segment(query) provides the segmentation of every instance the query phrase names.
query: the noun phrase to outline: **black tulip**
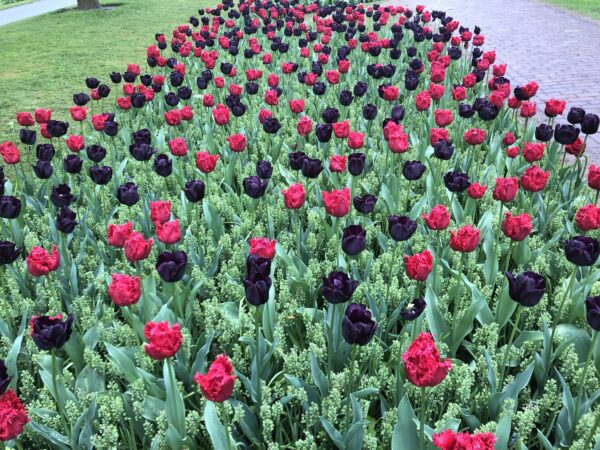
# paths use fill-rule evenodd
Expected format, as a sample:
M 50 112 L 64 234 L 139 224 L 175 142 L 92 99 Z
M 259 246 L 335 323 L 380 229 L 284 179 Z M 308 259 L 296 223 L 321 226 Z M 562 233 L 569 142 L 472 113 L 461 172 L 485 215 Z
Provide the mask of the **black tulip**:
M 444 176 L 444 183 L 448 190 L 458 193 L 462 192 L 470 186 L 469 178 L 467 174 L 455 171 L 449 171 Z
M 89 159 L 94 162 L 97 163 L 101 162 L 106 156 L 107 153 L 105 148 L 99 145 L 93 145 L 89 146 L 86 148 L 86 152 Z
M 21 200 L 13 196 L 6 196 L 2 195 L 4 196 L 0 196 L 0 218 L 9 219 L 13 219 L 17 218 L 20 214 L 22 205 Z
M 400 316 L 405 320 L 412 321 L 416 319 L 421 315 L 424 310 L 426 306 L 426 301 L 422 298 L 417 298 L 408 303 L 404 309 L 400 312 Z
M 419 180 L 422 176 L 426 170 L 426 166 L 418 161 L 414 160 L 412 161 L 405 161 L 403 168 L 403 175 L 407 180 L 412 181 Z
M 100 81 L 94 77 L 89 77 L 85 79 L 86 86 L 90 89 L 94 89 L 98 87 L 100 83 Z
M 134 108 L 142 108 L 145 104 L 146 100 L 144 94 L 139 93 L 135 93 L 131 95 L 131 103 Z
M 359 345 L 363 346 L 369 344 L 375 333 L 377 328 L 377 324 L 372 318 L 371 311 L 361 304 L 351 303 L 347 308 L 342 323 L 342 334 L 347 343 L 354 345 Z
M 33 170 L 37 178 L 42 179 L 47 179 L 51 177 L 53 172 L 53 168 L 51 163 L 47 161 L 42 160 L 38 160 L 35 165 L 32 165 Z
M 586 114 L 583 119 L 581 125 L 581 131 L 587 135 L 591 135 L 597 133 L 600 125 L 600 117 L 595 114 Z
M 364 170 L 365 166 L 366 158 L 364 153 L 353 153 L 348 156 L 348 171 L 354 176 L 359 176 Z
M 72 233 L 78 223 L 75 220 L 76 216 L 75 212 L 71 210 L 68 206 L 62 206 L 59 210 L 56 220 L 56 229 L 61 232 L 67 234 Z
M 586 236 L 575 236 L 574 238 L 564 241 L 563 246 L 567 260 L 578 266 L 590 266 L 594 264 L 600 254 L 600 243 L 594 238 Z
M 90 100 L 90 96 L 87 94 L 83 93 L 73 94 L 73 103 L 78 106 L 82 107 L 86 105 Z
M 9 241 L 0 240 L 0 266 L 10 264 L 16 260 L 20 254 L 21 250 L 17 248 L 15 244 Z
M 118 131 L 118 123 L 113 121 L 105 121 L 104 123 L 104 127 L 103 132 L 108 136 L 109 136 L 113 137 L 117 135 Z
M 367 91 L 368 89 L 368 85 L 366 82 L 360 81 L 354 86 L 353 91 L 354 95 L 358 97 L 362 97 Z
M 72 325 L 75 318 L 70 313 L 65 321 L 58 317 L 42 316 L 34 316 L 31 321 L 31 335 L 32 339 L 39 349 L 44 350 L 60 349 L 69 339 L 72 331 Z
M 577 107 L 572 107 L 569 112 L 567 116 L 567 119 L 569 123 L 573 125 L 580 124 L 583 120 L 586 114 L 585 110 L 581 108 Z
M 586 299 L 586 317 L 587 321 L 591 328 L 596 331 L 600 331 L 600 296 L 588 296 Z
M 405 115 L 405 111 L 402 105 L 397 105 L 392 108 L 392 112 L 391 117 L 396 123 L 398 123 L 402 121 Z
M 183 251 L 178 251 L 174 252 L 164 252 L 157 256 L 156 269 L 163 281 L 168 282 L 176 282 L 181 280 L 184 276 L 187 264 L 187 254 Z
M 374 105 L 369 103 L 364 106 L 362 111 L 363 113 L 363 117 L 367 120 L 374 120 L 377 115 L 377 107 Z
M 459 116 L 463 118 L 469 118 L 473 117 L 476 112 L 476 111 L 472 106 L 467 104 L 463 103 L 459 104 Z
M 111 81 L 116 84 L 119 84 L 122 80 L 122 75 L 118 72 L 112 72 L 110 75 Z
M 403 241 L 407 240 L 415 233 L 417 226 L 416 222 L 406 216 L 389 215 L 388 221 L 390 236 L 396 241 Z
M 144 142 L 137 142 L 129 146 L 129 150 L 134 159 L 138 161 L 149 161 L 152 157 L 157 151 L 157 149 Z
M 352 103 L 353 99 L 353 97 L 352 93 L 348 90 L 345 90 L 340 93 L 339 100 L 340 104 L 344 106 L 348 106 Z
M 512 272 L 506 272 L 506 276 L 509 284 L 509 295 L 512 300 L 526 307 L 533 307 L 539 303 L 545 292 L 545 279 L 540 275 L 531 271 L 527 271 L 515 277 Z
M 298 151 L 300 152 L 291 152 L 288 154 L 288 158 L 290 166 L 291 169 L 296 171 L 301 170 L 304 161 L 307 157 L 307 156 L 304 152 Z
M 51 192 L 50 197 L 51 202 L 58 208 L 72 204 L 76 199 L 71 193 L 71 189 L 68 185 L 64 184 L 60 184 L 52 188 Z
M 537 140 L 543 142 L 547 142 L 551 140 L 554 134 L 554 130 L 553 127 L 547 124 L 541 124 L 536 127 L 535 134 L 535 136 Z
M 282 126 L 278 120 L 279 119 L 277 119 L 273 117 L 267 117 L 263 122 L 263 129 L 266 133 L 271 134 L 275 134 Z
M 149 145 L 151 142 L 152 135 L 149 129 L 141 129 L 139 130 L 134 132 L 133 135 L 133 141 L 137 143 L 141 142 Z
M 176 93 L 170 92 L 164 96 L 167 105 L 172 107 L 177 106 L 180 100 Z
M 94 166 L 89 168 L 89 175 L 93 182 L 98 185 L 105 185 L 111 180 L 112 176 L 112 168 L 108 166 Z
M 572 125 L 562 124 L 557 124 L 555 127 L 554 138 L 557 142 L 563 145 L 569 145 L 575 142 L 579 136 L 580 130 Z
M 262 276 L 256 273 L 248 275 L 244 280 L 243 285 L 244 283 L 245 294 L 246 298 L 250 304 L 257 307 L 267 302 L 269 297 L 269 291 L 272 284 L 272 279 L 268 276 Z
M 321 115 L 323 119 L 326 123 L 332 124 L 338 121 L 339 115 L 339 111 L 335 108 L 327 107 L 322 113 Z
M 350 278 L 346 273 L 338 271 L 332 271 L 328 276 L 323 278 L 323 283 L 321 291 L 323 296 L 329 303 L 336 304 L 347 302 L 352 296 L 359 284 L 359 282 Z
M 68 173 L 75 174 L 79 173 L 82 169 L 83 161 L 79 156 L 75 155 L 68 155 L 63 161 L 63 166 L 64 170 Z
M 137 191 L 137 186 L 132 182 L 127 182 L 121 185 L 117 189 L 117 198 L 120 203 L 130 207 L 134 205 L 139 201 L 140 197 Z
M 358 225 L 350 225 L 343 230 L 341 245 L 343 251 L 347 254 L 351 256 L 356 255 L 366 248 L 366 230 L 362 226 Z
M 353 199 L 353 204 L 356 210 L 363 214 L 369 214 L 373 212 L 377 201 L 377 197 L 371 194 L 366 194 L 362 196 L 355 196 Z
M 442 140 L 438 140 L 434 145 L 434 153 L 435 157 L 441 160 L 450 160 L 454 152 L 454 147 L 450 141 Z
M 19 133 L 19 138 L 21 143 L 25 145 L 34 145 L 36 141 L 36 132 L 35 130 L 31 130 L 27 128 L 22 128 Z
M 55 153 L 55 149 L 53 145 L 48 143 L 46 144 L 38 144 L 36 147 L 36 157 L 40 160 L 47 161 L 51 161 L 54 157 Z
M 190 180 L 186 182 L 184 189 L 184 193 L 188 201 L 193 203 L 201 201 L 205 195 L 205 185 L 203 181 L 199 180 Z
M 257 162 L 256 167 L 256 172 L 258 176 L 262 179 L 270 179 L 272 175 L 273 171 L 273 168 L 270 162 L 266 160 L 261 160 Z
M 160 176 L 165 177 L 170 176 L 172 172 L 172 160 L 165 154 L 160 154 L 155 157 L 154 162 L 154 169 L 156 173 Z
M 320 159 L 314 159 L 307 157 L 305 157 L 302 163 L 301 171 L 303 175 L 308 178 L 317 178 L 322 171 L 323 167 Z
M 46 128 L 49 134 L 54 138 L 62 137 L 66 134 L 69 127 L 69 123 L 65 122 L 53 120 L 49 120 L 46 125 Z
M 252 176 L 244 178 L 243 183 L 243 187 L 246 194 L 252 198 L 257 199 L 263 196 L 268 184 L 268 180 L 262 180 L 257 176 Z

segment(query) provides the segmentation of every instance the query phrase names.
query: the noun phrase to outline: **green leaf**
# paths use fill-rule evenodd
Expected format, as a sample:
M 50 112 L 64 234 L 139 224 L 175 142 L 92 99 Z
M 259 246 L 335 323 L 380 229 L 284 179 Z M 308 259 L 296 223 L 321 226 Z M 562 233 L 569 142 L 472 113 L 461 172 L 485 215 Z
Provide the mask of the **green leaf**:
M 214 402 L 208 401 L 205 408 L 204 417 L 205 423 L 214 449 L 219 449 L 236 448 L 235 442 L 231 438 L 225 429 L 225 428 L 218 417 Z M 230 443 L 228 446 L 228 439 Z
M 337 448 L 341 450 L 345 449 L 344 443 L 344 439 L 341 433 L 328 421 L 325 418 L 321 417 L 321 423 L 323 427 Z
M 398 409 L 398 418 L 393 430 L 391 450 L 414 450 L 420 447 L 419 444 L 418 432 L 415 420 L 417 420 L 408 397 L 405 394 L 400 403 Z
M 61 449 L 67 450 L 70 448 L 68 439 L 63 435 L 56 431 L 44 425 L 38 423 L 34 421 L 30 421 L 29 425 L 36 433 L 49 442 Z
M 185 408 L 182 395 L 178 388 L 177 383 L 170 359 L 166 359 L 163 364 L 163 377 L 165 385 L 166 395 L 166 409 L 168 422 L 174 426 L 180 436 L 186 436 L 185 419 Z
M 311 369 L 311 373 L 315 384 L 319 390 L 322 398 L 324 398 L 328 395 L 329 391 L 329 382 L 327 377 L 322 371 L 318 364 L 318 362 L 314 352 L 311 351 L 310 359 Z
M 504 415 L 499 419 L 496 429 L 496 437 L 497 439 L 494 448 L 496 450 L 504 450 L 508 448 L 508 444 L 510 436 L 511 426 L 511 415 Z
M 10 350 L 7 355 L 5 364 L 6 364 L 8 374 L 13 377 L 11 384 L 14 388 L 16 385 L 18 380 L 17 361 L 18 355 L 20 351 L 24 332 L 27 322 L 28 311 L 26 310 L 22 318 L 17 337 L 14 340 Z

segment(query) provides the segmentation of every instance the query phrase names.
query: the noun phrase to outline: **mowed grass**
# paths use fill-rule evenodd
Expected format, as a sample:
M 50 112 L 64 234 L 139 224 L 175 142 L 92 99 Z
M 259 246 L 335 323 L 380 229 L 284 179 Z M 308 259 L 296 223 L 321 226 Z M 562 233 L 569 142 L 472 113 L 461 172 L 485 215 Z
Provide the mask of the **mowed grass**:
M 593 18 L 600 21 L 600 0 L 543 0 L 544 2 L 564 8 Z
M 0 134 L 0 142 L 7 140 L 18 141 L 18 125 L 14 116 L 17 111 L 32 111 L 39 107 L 52 108 L 57 119 L 70 119 L 68 109 L 72 104 L 73 93 L 88 91 L 84 79 L 93 75 L 113 88 L 109 75 L 112 71 L 124 71 L 128 63 L 135 62 L 145 67 L 145 47 L 154 42 L 154 33 L 163 32 L 169 38 L 174 27 L 187 22 L 190 16 L 197 15 L 197 9 L 215 4 L 210 0 L 121 0 L 121 4 L 111 10 L 87 11 L 70 10 L 51 13 L 0 27 Z M 102 2 L 106 7 L 110 2 Z

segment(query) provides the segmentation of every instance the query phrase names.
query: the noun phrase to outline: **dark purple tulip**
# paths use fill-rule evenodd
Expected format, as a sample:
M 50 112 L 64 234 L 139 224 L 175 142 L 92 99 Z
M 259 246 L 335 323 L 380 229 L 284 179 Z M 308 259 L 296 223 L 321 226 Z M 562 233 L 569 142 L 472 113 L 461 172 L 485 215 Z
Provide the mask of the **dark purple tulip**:
M 75 197 L 71 194 L 71 190 L 69 186 L 65 184 L 61 184 L 52 188 L 51 192 L 50 197 L 51 202 L 57 207 L 61 207 L 70 205 L 75 201 Z
M 72 330 L 72 326 L 74 319 L 73 315 L 69 314 L 64 322 L 60 317 L 42 316 L 33 316 L 31 322 L 31 337 L 40 350 L 45 350 L 59 349 L 69 340 Z
M 362 97 L 367 91 L 368 89 L 368 85 L 366 82 L 362 81 L 358 81 L 354 87 L 353 90 L 354 95 L 358 97 Z
M 362 196 L 355 196 L 353 200 L 353 204 L 356 210 L 363 214 L 368 214 L 372 213 L 375 207 L 377 201 L 377 197 L 371 194 L 366 194 Z
M 121 185 L 117 189 L 117 194 L 116 194 L 118 201 L 122 204 L 130 207 L 134 205 L 139 201 L 140 197 L 137 191 L 137 186 L 132 182 L 127 182 Z
M 101 162 L 106 156 L 107 153 L 105 148 L 99 145 L 91 145 L 86 148 L 86 152 L 89 159 L 94 162 L 97 163 Z
M 71 210 L 68 206 L 64 206 L 60 208 L 60 209 L 56 219 L 56 229 L 61 232 L 66 234 L 70 234 L 74 231 L 75 227 L 79 222 L 75 221 L 76 216 L 75 212 Z
M 157 149 L 144 142 L 139 141 L 129 146 L 129 150 L 134 159 L 138 161 L 148 161 L 151 159 L 152 155 L 156 153 Z
M 16 247 L 14 243 L 8 241 L 0 240 L 0 266 L 10 264 L 16 260 L 22 251 Z
M 400 316 L 405 320 L 410 321 L 417 319 L 422 313 L 426 307 L 426 301 L 422 298 L 417 298 L 408 303 L 404 309 L 400 312 Z
M 586 300 L 586 317 L 587 321 L 591 328 L 597 331 L 600 331 L 600 296 L 588 296 Z
M 131 95 L 131 103 L 134 108 L 142 108 L 145 104 L 146 100 L 144 94 L 139 93 L 135 93 Z
M 341 245 L 343 251 L 348 255 L 352 256 L 356 255 L 366 248 L 366 230 L 362 226 L 358 225 L 350 225 L 343 230 L 343 233 Z
M 93 89 L 97 88 L 100 84 L 100 81 L 94 77 L 87 77 L 85 81 L 86 85 L 89 89 Z
M 67 122 L 58 121 L 50 119 L 46 124 L 46 128 L 49 134 L 54 138 L 60 137 L 64 136 L 67 132 L 69 125 Z
M 119 84 L 122 80 L 122 75 L 118 72 L 112 72 L 110 75 L 111 81 L 116 84 Z
M 581 123 L 581 131 L 587 135 L 591 135 L 597 133 L 600 125 L 600 117 L 595 114 L 586 114 L 583 119 Z
M 98 185 L 105 185 L 111 180 L 112 176 L 112 168 L 108 166 L 94 166 L 89 168 L 89 175 L 93 182 Z
M 415 233 L 417 226 L 416 222 L 405 216 L 390 215 L 388 218 L 389 230 L 391 237 L 396 241 L 403 241 L 407 240 Z
M 89 95 L 84 93 L 73 94 L 73 103 L 78 106 L 82 107 L 86 105 L 90 100 L 91 99 Z
M 22 128 L 19 133 L 19 138 L 21 143 L 27 145 L 34 145 L 36 141 L 36 131 L 25 128 Z
M 397 105 L 392 108 L 392 112 L 391 117 L 394 122 L 398 123 L 402 121 L 405 115 L 405 111 L 402 105 Z
M 443 140 L 440 140 L 435 143 L 434 148 L 434 154 L 436 158 L 443 160 L 449 160 L 452 156 L 455 150 L 451 142 Z
M 317 178 L 322 171 L 323 167 L 320 159 L 313 159 L 306 156 L 303 161 L 301 170 L 303 175 L 308 178 Z
M 51 163 L 47 161 L 38 160 L 35 165 L 32 165 L 33 170 L 37 178 L 42 179 L 47 179 L 51 177 L 53 172 L 53 168 Z
M 571 125 L 563 124 L 557 124 L 555 127 L 554 137 L 555 141 L 563 145 L 569 145 L 575 142 L 579 136 L 580 130 Z
M 168 106 L 174 107 L 178 104 L 180 100 L 178 96 L 174 93 L 172 92 L 168 92 L 164 97 L 166 102 Z
M 187 262 L 187 254 L 183 251 L 177 251 L 175 252 L 164 252 L 158 255 L 156 263 L 156 270 L 163 281 L 168 282 L 176 282 L 181 280 L 185 273 Z
M 371 312 L 364 305 L 353 303 L 347 307 L 342 323 L 342 334 L 347 343 L 354 345 L 359 345 L 363 346 L 369 344 L 375 333 L 377 328 L 377 324 L 372 318 Z
M 149 145 L 151 142 L 151 138 L 152 136 L 150 130 L 146 129 L 141 129 L 139 130 L 134 132 L 133 135 L 133 141 L 137 143 L 144 143 Z
M 333 128 L 331 124 L 326 123 L 324 124 L 317 124 L 315 128 L 315 133 L 319 142 L 328 142 L 331 138 L 333 130 Z
M 165 154 L 160 154 L 155 157 L 154 162 L 154 169 L 156 173 L 160 176 L 165 177 L 170 176 L 172 172 L 172 160 Z
M 244 178 L 243 183 L 243 187 L 246 194 L 252 198 L 257 199 L 263 196 L 268 184 L 268 180 L 262 180 L 257 176 L 252 176 Z
M 9 219 L 13 219 L 17 218 L 20 214 L 22 205 L 21 200 L 13 196 L 0 196 L 0 218 Z
M 248 275 L 244 280 L 243 284 L 244 284 L 246 298 L 250 304 L 257 307 L 267 302 L 269 295 L 269 291 L 272 284 L 272 279 L 268 276 L 260 276 L 262 274 L 254 273 Z
M 535 136 L 537 140 L 543 142 L 547 142 L 551 140 L 554 134 L 554 130 L 553 127 L 547 124 L 541 124 L 536 127 L 535 134 Z
M 270 179 L 272 175 L 273 171 L 273 168 L 270 162 L 266 160 L 261 160 L 257 162 L 256 167 L 256 172 L 258 176 L 262 179 Z
M 463 118 L 469 118 L 473 117 L 476 112 L 476 110 L 469 105 L 468 104 L 460 103 L 459 106 L 459 116 Z
M 506 272 L 506 276 L 509 284 L 509 295 L 512 300 L 526 307 L 533 307 L 539 303 L 545 292 L 545 286 L 546 286 L 544 277 L 532 271 L 527 271 L 515 277 L 512 272 Z
M 49 144 L 38 144 L 36 147 L 36 157 L 40 160 L 47 161 L 51 161 L 54 157 L 55 153 L 55 149 L 53 145 L 48 143 Z
M 600 243 L 594 238 L 586 236 L 575 236 L 574 238 L 564 241 L 563 245 L 566 259 L 577 266 L 590 266 L 594 264 L 600 254 Z
M 572 107 L 569 112 L 567 116 L 567 119 L 569 123 L 573 125 L 580 124 L 583 120 L 586 114 L 585 110 L 581 108 L 577 107 Z
M 332 124 L 338 121 L 339 115 L 339 111 L 335 108 L 327 107 L 322 113 L 321 115 L 324 121 L 329 124 Z
M 302 167 L 303 162 L 307 157 L 307 155 L 303 152 L 299 151 L 297 152 L 290 152 L 288 155 L 289 162 L 290 166 L 291 169 L 297 171 L 301 169 Z
M 1 395 L 7 390 L 11 380 L 12 380 L 12 377 L 8 376 L 8 373 L 4 360 L 0 360 L 0 395 Z
M 117 135 L 118 131 L 118 123 L 113 121 L 105 121 L 104 124 L 104 128 L 103 130 L 106 135 L 109 136 L 113 137 Z
M 350 279 L 346 273 L 338 271 L 332 271 L 328 276 L 323 278 L 323 283 L 321 292 L 323 296 L 329 303 L 336 304 L 347 302 L 352 296 L 359 284 L 359 281 Z
M 263 129 L 266 133 L 271 134 L 275 134 L 282 126 L 278 119 L 273 117 L 267 117 L 263 122 Z
M 348 106 L 352 103 L 353 99 L 353 97 L 352 93 L 348 90 L 345 90 L 340 93 L 339 98 L 339 102 L 344 106 Z
M 367 120 L 374 120 L 377 115 L 377 108 L 375 105 L 368 103 L 363 108 L 363 117 Z
M 271 265 L 271 260 L 267 258 L 261 257 L 255 254 L 250 254 L 247 258 L 246 263 L 247 275 L 257 274 L 261 277 L 266 277 L 270 275 Z
M 204 198 L 205 194 L 205 185 L 203 181 L 199 180 L 191 180 L 186 182 L 184 189 L 184 193 L 188 201 L 194 203 L 200 201 Z
M 75 155 L 68 155 L 63 161 L 63 166 L 64 170 L 68 173 L 75 174 L 80 173 L 83 164 L 83 160 L 79 156 Z
M 449 191 L 458 193 L 462 192 L 469 187 L 470 184 L 469 179 L 467 174 L 455 171 L 449 171 L 444 176 L 444 183 Z
M 426 170 L 426 166 L 418 161 L 414 160 L 412 161 L 405 161 L 403 167 L 403 175 L 407 180 L 412 181 L 419 180 L 422 176 Z
M 364 170 L 365 166 L 366 158 L 364 153 L 353 153 L 348 156 L 348 171 L 354 176 L 359 176 Z

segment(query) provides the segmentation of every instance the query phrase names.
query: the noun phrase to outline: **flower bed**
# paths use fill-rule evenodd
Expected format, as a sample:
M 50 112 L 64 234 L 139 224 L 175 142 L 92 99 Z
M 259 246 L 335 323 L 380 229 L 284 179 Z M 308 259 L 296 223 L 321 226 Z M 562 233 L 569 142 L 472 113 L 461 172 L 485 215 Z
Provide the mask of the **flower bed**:
M 0 244 L 1 296 L 0 439 L 24 448 L 271 448 L 418 449 L 593 448 L 599 432 L 598 385 L 600 311 L 598 255 L 600 168 L 586 165 L 585 142 L 598 128 L 599 117 L 551 98 L 546 100 L 547 123 L 535 123 L 537 83 L 512 86 L 493 50 L 484 50 L 484 33 L 464 28 L 443 12 L 393 7 L 283 3 L 226 3 L 203 11 L 148 47 L 146 68 L 131 63 L 124 72 L 86 80 L 88 91 L 75 93 L 69 120 L 53 118 L 50 108 L 16 114 L 21 128 L 18 140 L 1 144 L 0 152 L 7 166 L 0 205 L 2 240 Z M 570 124 L 554 125 L 555 117 L 565 114 Z M 576 156 L 573 164 L 564 163 L 566 152 Z M 20 159 L 38 160 L 30 169 Z

